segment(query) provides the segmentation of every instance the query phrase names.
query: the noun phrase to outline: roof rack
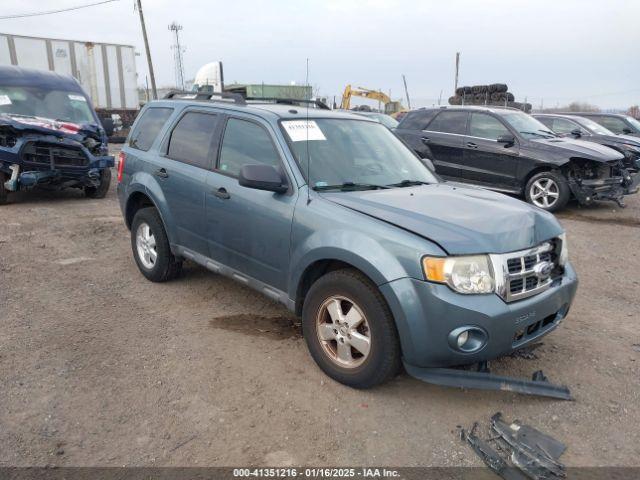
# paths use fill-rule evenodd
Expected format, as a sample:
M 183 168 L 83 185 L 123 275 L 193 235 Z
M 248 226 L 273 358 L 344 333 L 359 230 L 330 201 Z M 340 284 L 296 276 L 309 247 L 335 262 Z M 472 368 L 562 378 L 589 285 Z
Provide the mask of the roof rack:
M 224 92 L 220 93 L 216 92 L 193 92 L 176 90 L 172 90 L 162 98 L 167 99 L 179 98 L 186 99 L 200 100 L 217 101 L 211 97 L 218 97 L 223 100 L 227 99 L 232 100 L 235 104 L 246 105 L 246 102 L 243 96 L 237 93 Z
M 251 101 L 279 104 L 288 105 L 296 105 L 300 106 L 305 105 L 314 105 L 317 109 L 330 110 L 330 107 L 320 100 L 316 99 L 308 100 L 304 99 L 282 98 L 255 97 L 254 97 L 247 97 L 246 100 Z
M 498 109 L 518 111 L 525 111 L 515 107 L 500 105 L 492 104 L 483 105 L 471 104 L 467 104 L 465 105 L 443 105 L 438 107 L 441 109 L 454 108 L 473 108 L 494 109 Z M 421 107 L 421 109 L 425 109 L 430 107 Z

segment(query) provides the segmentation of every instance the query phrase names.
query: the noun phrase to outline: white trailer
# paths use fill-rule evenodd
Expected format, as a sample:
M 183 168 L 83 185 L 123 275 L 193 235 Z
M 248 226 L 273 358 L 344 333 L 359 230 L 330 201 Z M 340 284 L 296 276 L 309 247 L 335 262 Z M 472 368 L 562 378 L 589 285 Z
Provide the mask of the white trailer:
M 92 100 L 95 108 L 108 110 L 131 109 L 139 109 L 139 104 L 135 58 L 136 54 L 134 46 L 25 36 L 0 33 L 0 65 L 8 65 L 54 71 L 58 73 L 75 77 Z

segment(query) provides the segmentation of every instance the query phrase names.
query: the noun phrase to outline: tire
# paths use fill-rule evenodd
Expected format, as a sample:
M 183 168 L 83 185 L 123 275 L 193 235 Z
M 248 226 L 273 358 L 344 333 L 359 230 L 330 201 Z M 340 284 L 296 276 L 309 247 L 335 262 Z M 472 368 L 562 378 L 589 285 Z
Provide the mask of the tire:
M 554 212 L 564 208 L 570 197 L 570 190 L 564 176 L 558 172 L 552 171 L 538 173 L 531 177 L 527 183 L 525 189 L 525 197 L 528 203 L 530 203 L 549 212 Z
M 85 196 L 89 198 L 100 199 L 105 197 L 110 187 L 112 175 L 110 168 L 106 168 L 101 171 L 100 184 L 96 187 L 84 187 Z
M 155 282 L 164 282 L 174 279 L 180 274 L 182 267 L 182 260 L 177 259 L 171 252 L 167 235 L 158 211 L 151 206 L 137 211 L 132 222 L 131 231 L 131 242 L 134 259 L 141 273 L 149 280 Z M 149 235 L 144 235 L 147 227 Z M 155 257 L 152 262 L 153 252 L 155 252 Z M 144 250 L 150 253 L 145 255 Z M 143 238 L 138 238 L 139 233 Z
M 341 383 L 354 388 L 370 388 L 388 381 L 396 375 L 400 368 L 401 351 L 394 320 L 388 305 L 375 285 L 361 273 L 353 269 L 343 269 L 331 272 L 323 276 L 312 285 L 304 301 L 302 316 L 302 329 L 310 354 L 318 365 L 328 376 Z M 366 338 L 368 338 L 369 349 L 363 348 Z M 330 315 L 339 309 L 342 315 Z M 334 318 L 341 318 L 340 323 L 334 322 Z M 357 328 L 349 328 L 349 322 Z M 356 320 L 362 318 L 361 324 Z
M 2 172 L 0 172 L 0 205 L 3 205 L 7 203 L 8 199 L 8 190 L 6 189 L 4 184 L 7 180 L 7 175 Z

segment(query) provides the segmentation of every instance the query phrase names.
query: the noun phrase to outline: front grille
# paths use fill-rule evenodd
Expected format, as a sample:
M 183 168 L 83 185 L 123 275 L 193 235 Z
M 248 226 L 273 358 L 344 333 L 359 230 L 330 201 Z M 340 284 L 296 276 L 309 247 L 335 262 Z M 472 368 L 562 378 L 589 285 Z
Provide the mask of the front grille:
M 558 264 L 559 242 L 554 240 L 542 244 L 532 249 L 491 256 L 496 276 L 497 293 L 508 302 L 526 298 L 546 290 L 550 285 L 559 268 Z
M 23 151 L 23 159 L 25 163 L 31 164 L 37 166 L 51 166 L 52 168 L 61 167 L 83 167 L 88 165 L 88 160 L 85 154 L 78 148 L 50 144 L 37 142 L 33 142 L 26 145 Z

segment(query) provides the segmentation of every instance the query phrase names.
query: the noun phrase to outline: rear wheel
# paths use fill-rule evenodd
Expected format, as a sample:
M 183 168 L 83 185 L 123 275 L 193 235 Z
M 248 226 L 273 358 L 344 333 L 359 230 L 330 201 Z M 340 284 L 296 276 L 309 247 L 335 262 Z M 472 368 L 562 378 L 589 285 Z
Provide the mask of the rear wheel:
M 552 212 L 562 209 L 568 202 L 570 195 L 570 191 L 565 178 L 559 173 L 550 171 L 548 172 L 542 172 L 535 175 L 528 181 L 525 190 L 525 195 L 527 202 L 545 210 Z
M 106 168 L 101 171 L 99 186 L 95 187 L 84 187 L 84 191 L 86 196 L 90 198 L 100 199 L 105 197 L 109 190 L 112 176 L 110 168 Z
M 328 273 L 313 284 L 304 302 L 302 319 L 303 333 L 311 355 L 322 370 L 329 376 L 339 382 L 355 388 L 369 388 L 385 382 L 395 376 L 400 367 L 400 346 L 392 315 L 382 295 L 374 284 L 358 271 L 351 269 L 345 269 Z
M 131 241 L 134 258 L 142 274 L 148 279 L 154 282 L 162 282 L 170 280 L 178 276 L 182 267 L 182 261 L 176 258 L 171 252 L 167 235 L 160 217 L 155 207 L 139 209 L 132 222 L 131 233 Z

